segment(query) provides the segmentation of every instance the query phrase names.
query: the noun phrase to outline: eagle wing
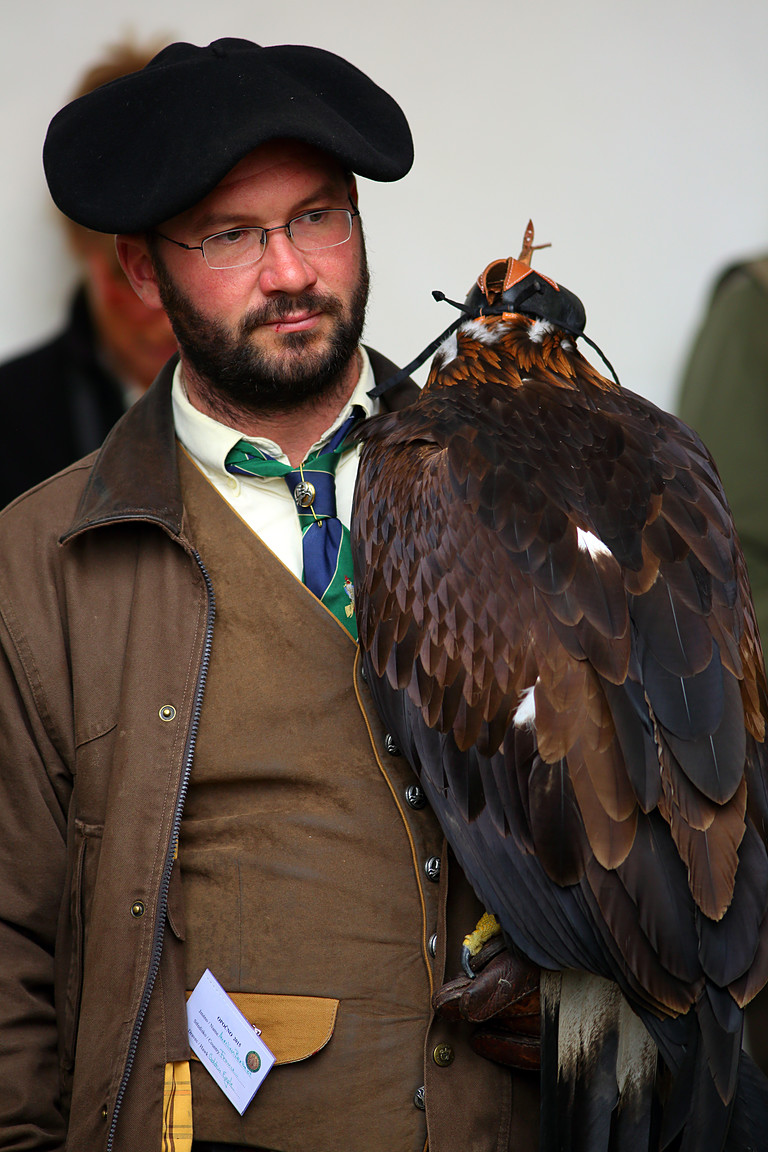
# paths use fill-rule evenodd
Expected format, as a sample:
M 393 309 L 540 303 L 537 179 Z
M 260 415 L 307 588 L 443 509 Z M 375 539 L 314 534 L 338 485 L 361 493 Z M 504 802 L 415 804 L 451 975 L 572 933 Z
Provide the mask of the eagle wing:
M 438 354 L 419 401 L 405 412 L 373 419 L 365 427 L 353 525 L 356 597 L 361 648 L 377 707 L 418 774 L 467 877 L 515 947 L 547 970 L 580 969 L 615 981 L 645 1022 L 674 1073 L 685 1067 L 694 1027 L 719 1099 L 730 1109 L 737 1073 L 742 1007 L 768 978 L 768 887 L 764 669 L 743 557 L 715 465 L 696 434 L 673 416 L 602 378 L 578 352 L 570 335 L 552 324 L 517 312 L 469 319 Z

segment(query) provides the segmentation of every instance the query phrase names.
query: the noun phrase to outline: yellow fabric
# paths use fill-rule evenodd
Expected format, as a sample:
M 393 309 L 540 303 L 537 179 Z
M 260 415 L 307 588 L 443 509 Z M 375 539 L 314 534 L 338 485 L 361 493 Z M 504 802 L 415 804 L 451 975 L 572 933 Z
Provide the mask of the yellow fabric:
M 193 1137 L 193 1125 L 190 1068 L 188 1060 L 165 1064 L 165 1074 L 163 1115 L 163 1126 L 161 1152 L 191 1152 Z
M 308 996 L 279 995 L 230 992 L 229 996 L 251 1025 L 261 1030 L 261 1038 L 274 1055 L 278 1064 L 294 1063 L 309 1058 L 325 1046 L 333 1034 L 339 1003 L 338 999 Z

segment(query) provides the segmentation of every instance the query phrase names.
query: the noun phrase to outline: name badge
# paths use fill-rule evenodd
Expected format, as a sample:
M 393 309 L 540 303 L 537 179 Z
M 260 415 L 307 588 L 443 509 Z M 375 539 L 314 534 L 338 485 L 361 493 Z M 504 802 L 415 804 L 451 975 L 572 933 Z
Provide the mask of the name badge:
M 261 1039 L 259 1029 L 253 1027 L 207 968 L 187 1002 L 188 1031 L 190 1047 L 237 1110 L 242 1115 L 274 1064 L 276 1058 Z

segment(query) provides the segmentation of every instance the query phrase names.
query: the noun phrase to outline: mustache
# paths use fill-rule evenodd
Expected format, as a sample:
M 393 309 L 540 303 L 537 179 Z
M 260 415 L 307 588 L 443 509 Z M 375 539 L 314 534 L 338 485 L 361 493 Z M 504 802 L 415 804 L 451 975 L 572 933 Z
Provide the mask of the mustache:
M 240 330 L 243 336 L 249 335 L 259 327 L 265 324 L 288 320 L 293 315 L 308 311 L 322 311 L 339 318 L 343 313 L 343 306 L 340 300 L 332 294 L 312 293 L 303 293 L 298 295 L 287 295 L 278 296 L 262 305 L 247 312 L 240 322 Z

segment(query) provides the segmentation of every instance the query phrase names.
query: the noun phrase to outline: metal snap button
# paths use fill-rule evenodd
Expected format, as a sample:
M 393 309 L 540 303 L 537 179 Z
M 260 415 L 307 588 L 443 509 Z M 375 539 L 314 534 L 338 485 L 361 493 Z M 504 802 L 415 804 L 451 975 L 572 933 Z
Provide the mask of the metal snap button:
M 145 912 L 145 904 L 141 901 L 135 901 L 131 907 L 131 915 L 135 918 L 139 918 L 143 916 Z
M 437 934 L 435 933 L 430 936 L 428 943 L 428 949 L 429 955 L 434 959 L 436 955 L 437 943 Z
M 165 705 L 160 708 L 159 713 L 160 719 L 168 723 L 176 717 L 176 709 L 171 705 Z
M 426 860 L 424 866 L 424 870 L 427 877 L 431 882 L 438 882 L 440 877 L 441 861 L 439 857 L 433 856 Z
M 433 1059 L 436 1065 L 443 1067 L 447 1067 L 453 1062 L 455 1055 L 453 1048 L 448 1043 L 441 1043 L 436 1046 L 433 1053 Z
M 419 810 L 425 807 L 427 800 L 424 792 L 418 784 L 412 784 L 405 789 L 405 798 L 408 804 L 415 810 Z
M 421 1111 L 425 1111 L 425 1088 L 423 1085 L 419 1087 L 414 1095 L 413 1100 L 414 1106 Z
M 384 738 L 385 748 L 390 755 L 398 757 L 403 754 L 391 734 L 387 733 Z

